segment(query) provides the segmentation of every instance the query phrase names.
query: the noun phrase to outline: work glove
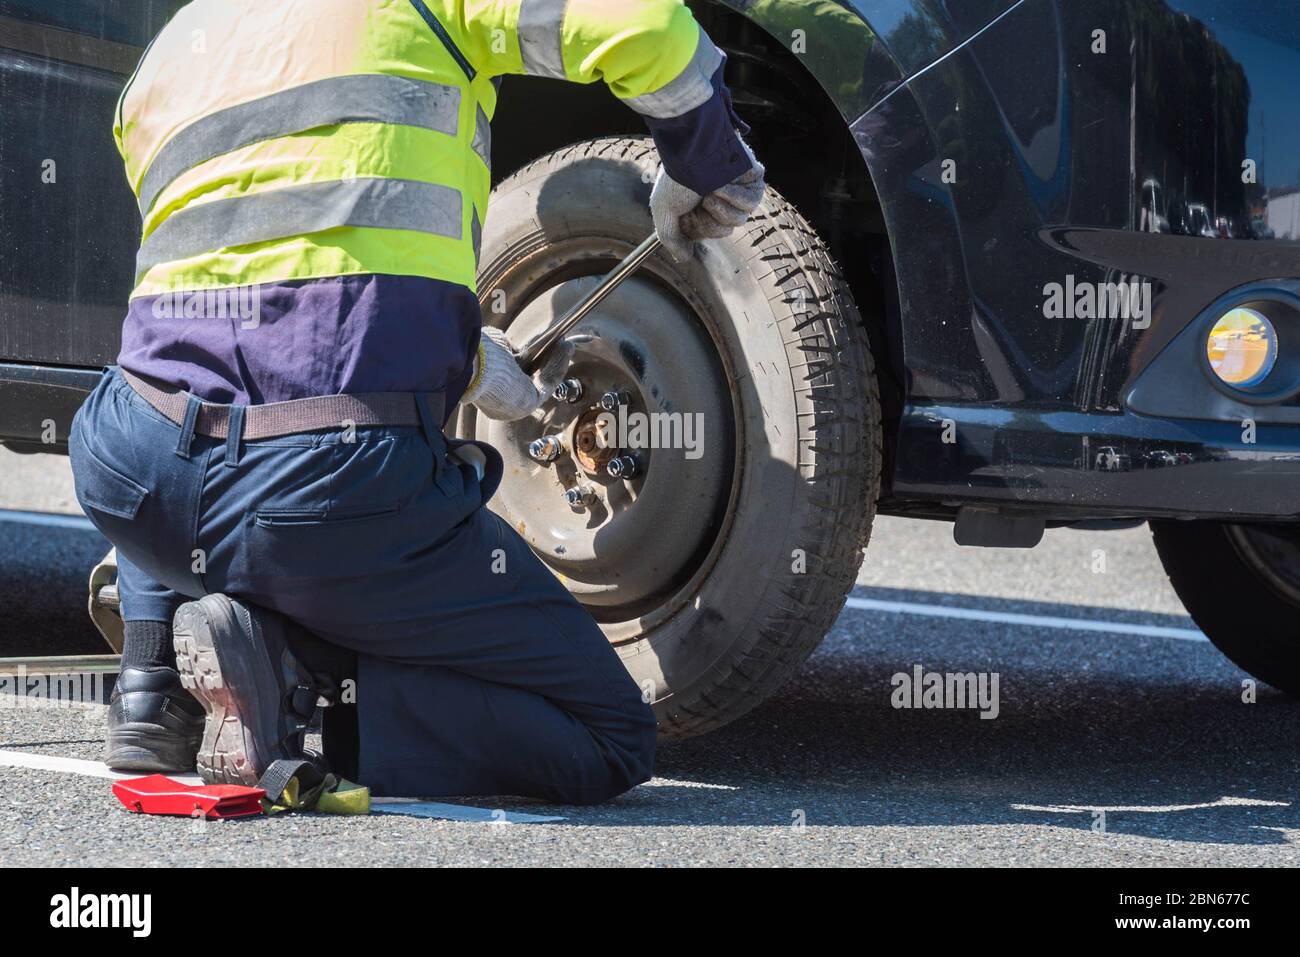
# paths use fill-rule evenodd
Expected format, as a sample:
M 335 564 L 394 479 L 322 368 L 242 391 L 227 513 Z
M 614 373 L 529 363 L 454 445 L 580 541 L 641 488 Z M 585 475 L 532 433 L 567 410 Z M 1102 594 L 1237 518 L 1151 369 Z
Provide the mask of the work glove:
M 574 345 L 565 339 L 552 346 L 542 367 L 531 379 L 519 366 L 517 354 L 501 330 L 485 326 L 481 332 L 479 349 L 474 361 L 474 375 L 462 401 L 473 405 L 488 418 L 501 421 L 514 421 L 528 416 L 543 404 L 563 379 L 574 354 Z
M 765 169 L 745 143 L 741 142 L 752 164 L 752 168 L 733 181 L 704 196 L 675 181 L 661 168 L 651 194 L 650 205 L 657 235 L 664 246 L 677 261 L 687 261 L 695 255 L 695 243 L 700 240 L 725 238 L 746 222 L 762 201 L 765 190 Z

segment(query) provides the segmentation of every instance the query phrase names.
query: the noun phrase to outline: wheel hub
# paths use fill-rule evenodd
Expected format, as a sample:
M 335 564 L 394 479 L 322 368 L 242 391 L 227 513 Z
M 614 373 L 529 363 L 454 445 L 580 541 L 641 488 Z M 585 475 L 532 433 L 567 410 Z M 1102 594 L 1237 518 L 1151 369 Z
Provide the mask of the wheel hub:
M 575 461 L 586 473 L 594 477 L 605 474 L 609 462 L 620 454 L 620 449 L 616 444 L 616 428 L 611 427 L 608 412 L 598 407 L 590 409 L 575 420 L 571 444 Z
M 730 497 L 733 432 L 730 394 L 712 341 L 692 309 L 654 281 L 638 277 L 629 280 L 568 336 L 576 348 L 564 388 L 531 417 L 509 424 L 476 417 L 476 436 L 498 447 L 505 461 L 505 479 L 492 504 L 601 622 L 649 621 L 671 613 L 673 596 L 692 578 L 711 549 Z M 554 286 L 523 308 L 506 333 L 516 347 L 538 333 L 589 290 L 596 280 L 586 276 Z

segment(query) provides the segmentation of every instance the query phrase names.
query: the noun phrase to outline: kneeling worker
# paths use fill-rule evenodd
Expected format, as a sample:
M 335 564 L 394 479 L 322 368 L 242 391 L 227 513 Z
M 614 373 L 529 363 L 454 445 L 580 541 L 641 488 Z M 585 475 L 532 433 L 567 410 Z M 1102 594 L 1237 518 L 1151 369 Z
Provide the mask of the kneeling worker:
M 79 502 L 117 549 L 126 646 L 109 716 L 108 763 L 115 768 L 166 772 L 197 766 L 205 782 L 255 784 L 275 762 L 302 762 L 304 731 L 319 697 L 340 702 L 326 710 L 325 757 L 334 772 L 388 795 L 522 794 L 567 803 L 601 802 L 652 775 L 656 728 L 652 711 L 595 623 L 512 529 L 484 507 L 502 477 L 501 457 L 487 445 L 450 441 L 441 430 L 459 401 L 496 420 L 517 420 L 536 411 L 566 371 L 573 346 L 557 346 L 535 379 L 522 372 L 504 334 L 483 328 L 474 290 L 478 239 L 490 192 L 489 125 L 503 73 L 603 82 L 647 121 L 665 164 L 650 201 L 658 233 L 674 256 L 691 256 L 696 239 L 725 236 L 747 219 L 763 196 L 763 170 L 743 142 L 722 77 L 724 57 L 678 0 L 194 0 L 154 40 L 119 102 L 115 133 L 143 219 L 143 236 L 119 359 L 78 412 L 69 444 Z M 219 294 L 257 302 L 258 321 L 183 315 L 163 303 L 214 303 Z

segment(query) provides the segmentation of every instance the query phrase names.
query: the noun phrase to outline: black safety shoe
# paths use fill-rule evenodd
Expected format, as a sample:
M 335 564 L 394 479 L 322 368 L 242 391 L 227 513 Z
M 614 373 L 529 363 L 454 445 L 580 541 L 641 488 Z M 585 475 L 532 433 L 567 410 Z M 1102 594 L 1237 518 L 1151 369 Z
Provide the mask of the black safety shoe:
M 183 688 L 178 673 L 170 668 L 141 669 L 125 667 L 118 675 L 109 703 L 105 763 L 114 770 L 157 772 L 181 772 L 193 769 L 204 727 L 204 710 L 201 704 Z
M 206 783 L 256 786 L 266 769 L 277 760 L 300 761 L 305 758 L 304 736 L 323 688 L 292 653 L 286 640 L 287 621 L 279 614 L 216 593 L 180 606 L 174 618 L 173 641 L 181 683 L 200 701 L 208 716 L 197 758 L 198 773 Z

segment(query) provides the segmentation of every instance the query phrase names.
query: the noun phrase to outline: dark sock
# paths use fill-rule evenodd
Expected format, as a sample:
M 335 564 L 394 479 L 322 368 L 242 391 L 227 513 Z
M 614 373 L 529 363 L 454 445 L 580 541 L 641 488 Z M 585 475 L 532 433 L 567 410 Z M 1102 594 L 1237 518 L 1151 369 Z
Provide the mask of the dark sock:
M 172 639 L 172 627 L 171 622 L 139 620 L 127 620 L 125 624 L 125 637 L 122 658 L 122 667 L 148 670 L 164 668 L 175 669 L 176 665 Z
M 325 758 L 332 772 L 341 777 L 353 782 L 358 782 L 359 744 L 359 730 L 356 704 L 340 702 L 323 709 L 322 745 Z
M 328 677 L 336 689 L 345 679 L 355 678 L 356 654 L 350 650 L 327 642 L 293 621 L 286 620 L 286 639 L 291 651 L 311 673 Z

